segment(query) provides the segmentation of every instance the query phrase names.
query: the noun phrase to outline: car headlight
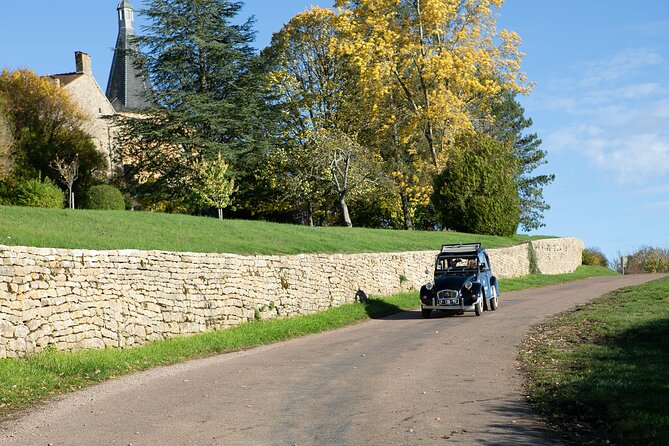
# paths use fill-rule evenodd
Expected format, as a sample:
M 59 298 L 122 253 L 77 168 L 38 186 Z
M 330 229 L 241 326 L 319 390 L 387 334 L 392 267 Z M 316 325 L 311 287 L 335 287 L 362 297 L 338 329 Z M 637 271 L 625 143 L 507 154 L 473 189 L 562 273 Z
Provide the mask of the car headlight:
M 425 286 L 426 290 L 431 291 L 433 289 L 434 285 L 431 283 L 427 283 Z
M 469 292 L 472 288 L 473 284 L 471 281 L 467 281 L 464 285 L 464 289 L 465 287 Z

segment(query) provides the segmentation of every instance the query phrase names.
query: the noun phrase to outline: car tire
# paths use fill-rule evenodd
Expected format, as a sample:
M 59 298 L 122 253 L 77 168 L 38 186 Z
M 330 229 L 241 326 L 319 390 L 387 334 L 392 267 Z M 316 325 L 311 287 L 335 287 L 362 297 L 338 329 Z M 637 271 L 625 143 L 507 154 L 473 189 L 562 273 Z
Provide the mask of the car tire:
M 476 316 L 481 316 L 483 312 L 483 301 L 484 297 L 482 296 L 479 303 L 478 301 L 475 305 L 475 312 Z
M 496 288 L 495 286 L 491 286 L 491 292 L 492 296 L 489 302 L 490 302 L 489 306 L 490 310 L 495 311 L 499 306 L 499 299 Z
M 425 318 L 429 318 L 430 315 L 432 311 L 433 310 L 429 309 L 421 308 L 422 317 Z

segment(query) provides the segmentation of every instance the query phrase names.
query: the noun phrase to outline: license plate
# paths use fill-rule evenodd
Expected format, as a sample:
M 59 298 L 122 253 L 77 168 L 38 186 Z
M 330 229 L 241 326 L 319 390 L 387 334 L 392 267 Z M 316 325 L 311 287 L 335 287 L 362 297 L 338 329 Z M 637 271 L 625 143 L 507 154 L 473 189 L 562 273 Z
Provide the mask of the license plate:
M 438 305 L 459 305 L 459 299 L 455 298 L 457 299 L 439 299 Z

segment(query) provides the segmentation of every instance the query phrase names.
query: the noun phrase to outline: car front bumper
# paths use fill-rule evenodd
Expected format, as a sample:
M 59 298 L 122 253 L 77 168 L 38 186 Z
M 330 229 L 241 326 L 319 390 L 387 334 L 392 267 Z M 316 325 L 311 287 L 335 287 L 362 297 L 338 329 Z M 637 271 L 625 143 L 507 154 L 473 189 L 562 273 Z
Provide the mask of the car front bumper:
M 422 301 L 421 306 L 422 309 L 432 310 L 449 311 L 475 312 L 476 303 L 480 301 L 482 297 L 478 296 L 480 297 L 470 305 L 465 305 L 465 299 L 462 297 L 459 298 L 459 304 L 455 305 L 438 305 L 435 298 L 429 299 L 429 302 Z

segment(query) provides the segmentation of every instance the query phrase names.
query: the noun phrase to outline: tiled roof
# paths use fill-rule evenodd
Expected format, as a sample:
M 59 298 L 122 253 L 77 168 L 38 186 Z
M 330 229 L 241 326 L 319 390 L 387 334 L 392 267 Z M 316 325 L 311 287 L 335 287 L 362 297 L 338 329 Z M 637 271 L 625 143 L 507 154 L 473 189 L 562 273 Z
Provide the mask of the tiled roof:
M 57 74 L 47 75 L 47 77 L 54 78 L 59 80 L 62 86 L 65 86 L 85 75 L 82 73 L 63 73 L 61 74 Z
M 109 100 L 118 112 L 127 111 L 139 110 L 147 107 L 147 103 L 144 97 L 146 92 L 150 90 L 150 85 L 147 79 L 143 77 L 133 63 L 132 57 L 129 53 L 131 49 L 128 39 L 125 35 L 119 34 L 111 68 L 106 94 Z

